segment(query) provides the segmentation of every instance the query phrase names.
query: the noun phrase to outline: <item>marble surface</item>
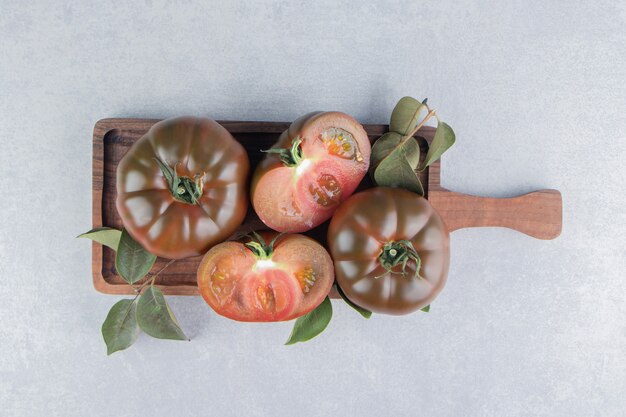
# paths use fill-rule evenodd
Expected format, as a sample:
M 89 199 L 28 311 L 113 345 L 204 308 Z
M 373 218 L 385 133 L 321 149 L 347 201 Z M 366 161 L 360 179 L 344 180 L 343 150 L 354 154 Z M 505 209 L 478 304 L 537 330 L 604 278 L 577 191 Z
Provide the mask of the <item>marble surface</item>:
M 0 397 L 0 416 L 325 416 L 623 416 L 626 405 L 626 195 L 626 4 L 618 1 L 446 1 L 209 1 L 81 2 L 0 0 Z M 321 109 L 346 111 L 365 123 L 385 123 L 396 100 L 403 95 L 425 96 L 457 133 L 457 145 L 444 157 L 442 185 L 457 191 L 504 198 L 541 188 L 559 188 L 564 196 L 563 235 L 554 241 L 539 241 L 506 229 L 459 230 L 452 235 L 453 256 L 448 285 L 427 314 L 398 317 L 375 316 L 367 322 L 339 302 L 334 303 L 335 315 L 326 333 L 306 344 L 283 346 L 292 324 L 237 324 L 217 316 L 198 298 L 172 297 L 169 301 L 192 342 L 165 342 L 142 336 L 132 349 L 107 357 L 99 325 L 118 297 L 99 294 L 91 287 L 89 242 L 73 238 L 91 226 L 91 132 L 96 120 L 107 117 L 163 117 L 186 114 L 207 115 L 219 119 L 290 121 L 308 111 Z

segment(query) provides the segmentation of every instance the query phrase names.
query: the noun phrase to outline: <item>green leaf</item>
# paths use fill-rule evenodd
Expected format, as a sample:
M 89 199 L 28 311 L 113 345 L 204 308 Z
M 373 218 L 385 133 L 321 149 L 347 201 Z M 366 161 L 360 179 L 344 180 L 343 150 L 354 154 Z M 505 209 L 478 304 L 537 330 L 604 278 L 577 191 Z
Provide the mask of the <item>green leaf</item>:
M 421 171 L 436 161 L 448 149 L 455 143 L 455 136 L 454 132 L 450 126 L 443 122 L 439 122 L 433 139 L 431 143 L 423 165 L 418 169 Z
M 121 231 L 113 228 L 107 227 L 100 227 L 91 230 L 85 233 L 78 235 L 77 238 L 87 238 L 106 246 L 114 250 L 117 250 L 121 235 Z
M 390 131 L 399 133 L 404 136 L 410 134 L 417 125 L 425 116 L 421 111 L 426 108 L 425 101 L 421 102 L 411 97 L 403 97 L 397 103 L 392 113 L 389 128 Z
M 107 347 L 107 356 L 113 353 L 130 347 L 137 339 L 141 331 L 136 319 L 136 310 L 137 306 L 136 299 L 123 299 L 112 306 L 102 326 L 102 334 Z
M 430 310 L 430 304 L 426 306 L 421 309 L 421 311 L 425 312 L 429 312 Z
M 372 312 L 357 305 L 347 298 L 347 297 L 341 288 L 337 285 L 336 287 L 337 291 L 343 300 L 351 307 L 355 310 L 362 316 L 367 319 L 371 318 Z
M 416 171 L 420 151 L 418 142 L 413 137 L 402 137 L 396 133 L 393 133 L 384 135 L 376 141 L 372 149 L 372 159 L 379 162 L 374 166 L 373 176 L 375 183 L 380 186 L 404 188 L 424 196 L 424 191 Z
M 320 334 L 328 325 L 332 317 L 332 305 L 328 295 L 321 304 L 317 308 L 305 315 L 298 318 L 295 322 L 290 336 L 285 344 L 288 345 L 294 344 L 298 342 L 304 342 L 309 340 Z
M 134 284 L 145 276 L 150 271 L 156 260 L 156 256 L 147 251 L 126 232 L 125 228 L 121 234 L 115 262 L 116 270 L 128 284 Z
M 402 141 L 403 136 L 398 133 L 394 132 L 387 132 L 377 139 L 372 147 L 372 150 L 370 158 L 370 169 L 372 176 L 376 168 L 384 158 L 392 152 Z
M 151 285 L 143 293 L 139 298 L 137 310 L 137 321 L 140 327 L 144 332 L 153 337 L 162 339 L 181 340 L 188 340 L 174 315 L 166 301 L 164 296 L 160 289 Z

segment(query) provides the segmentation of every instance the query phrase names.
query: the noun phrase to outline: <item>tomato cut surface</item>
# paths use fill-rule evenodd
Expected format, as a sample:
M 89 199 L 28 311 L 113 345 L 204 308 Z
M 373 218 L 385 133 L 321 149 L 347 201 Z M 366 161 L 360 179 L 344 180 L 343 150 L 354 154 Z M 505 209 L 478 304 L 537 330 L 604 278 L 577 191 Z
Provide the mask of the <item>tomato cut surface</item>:
M 355 194 L 343 203 L 331 220 L 328 232 L 328 244 L 335 264 L 336 280 L 347 297 L 356 304 L 373 312 L 391 314 L 406 314 L 427 306 L 440 292 L 445 285 L 449 264 L 449 234 L 441 218 L 425 198 L 403 189 L 377 187 Z
M 327 251 L 318 243 L 312 239 L 301 235 L 281 235 L 272 246 L 266 243 L 277 236 L 267 234 L 258 242 L 225 242 L 210 249 L 203 258 L 197 273 L 199 290 L 206 302 L 219 314 L 237 321 L 274 321 L 291 320 L 307 313 L 319 305 L 328 294 L 334 281 L 334 272 L 331 258 Z
M 309 230 L 330 218 L 341 202 L 352 194 L 368 170 L 371 147 L 366 132 L 358 122 L 346 114 L 337 112 L 310 113 L 293 122 L 288 130 L 281 135 L 276 145 L 269 151 L 267 156 L 259 165 L 254 174 L 251 187 L 252 203 L 257 214 L 264 223 L 275 230 L 283 232 L 301 232 Z
M 300 289 L 292 277 L 284 271 L 279 269 L 272 268 L 253 273 L 242 280 L 240 286 L 241 306 L 257 321 L 278 321 L 287 319 L 292 315 L 302 296 Z
M 152 253 L 166 258 L 177 259 L 201 254 L 233 233 L 245 217 L 247 206 L 246 185 L 249 163 L 245 149 L 218 123 L 208 118 L 182 117 L 158 122 L 132 146 L 120 162 L 117 169 L 117 196 L 116 205 L 124 226 L 135 240 Z

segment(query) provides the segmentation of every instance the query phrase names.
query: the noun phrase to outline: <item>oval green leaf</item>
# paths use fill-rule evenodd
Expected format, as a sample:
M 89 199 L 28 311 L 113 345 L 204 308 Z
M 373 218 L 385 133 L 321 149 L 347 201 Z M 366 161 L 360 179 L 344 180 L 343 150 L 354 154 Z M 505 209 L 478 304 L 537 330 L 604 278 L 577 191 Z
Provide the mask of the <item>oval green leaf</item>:
M 156 256 L 147 251 L 126 232 L 125 228 L 121 234 L 115 261 L 116 270 L 128 284 L 133 284 L 140 280 L 150 271 L 156 260 Z
M 298 318 L 295 322 L 290 336 L 285 345 L 291 345 L 300 342 L 304 342 L 309 340 L 320 334 L 328 325 L 332 317 L 332 305 L 328 295 L 321 304 L 317 308 L 305 315 Z
M 370 172 L 372 176 L 375 170 L 383 159 L 388 156 L 392 151 L 398 147 L 402 141 L 403 137 L 401 134 L 394 132 L 387 132 L 377 139 L 373 144 L 370 159 Z
M 417 125 L 426 115 L 426 113 L 422 114 L 425 109 L 425 101 L 421 102 L 412 97 L 407 96 L 400 99 L 394 108 L 391 117 L 389 128 L 390 131 L 399 133 L 404 136 L 410 134 Z
M 399 152 L 401 150 L 405 155 L 407 160 L 413 169 L 417 169 L 420 157 L 420 148 L 416 139 L 409 137 L 405 137 L 395 132 L 387 132 L 378 139 L 377 139 L 372 148 L 370 162 L 371 172 L 374 172 L 383 160 L 390 156 L 395 152 Z
M 337 291 L 343 300 L 351 307 L 355 310 L 363 317 L 367 319 L 371 318 L 372 312 L 357 305 L 347 298 L 347 297 L 341 288 L 337 285 L 336 286 Z
M 424 196 L 423 187 L 415 170 L 419 159 L 419 145 L 415 139 L 411 137 L 405 137 L 395 146 L 391 146 L 397 139 L 394 135 L 389 135 L 387 140 L 389 144 L 382 143 L 376 152 L 388 152 L 385 157 L 375 156 L 380 161 L 374 169 L 374 181 L 379 186 L 404 188 Z M 374 144 L 374 149 L 378 145 L 379 141 Z
M 444 122 L 439 122 L 433 139 L 431 143 L 423 164 L 419 169 L 421 171 L 436 161 L 447 150 L 455 143 L 455 134 L 451 127 Z
M 182 340 L 188 340 L 174 315 L 166 301 L 164 296 L 161 290 L 151 284 L 143 293 L 139 299 L 137 309 L 137 321 L 141 329 L 150 336 L 161 339 Z
M 116 229 L 108 227 L 100 227 L 91 230 L 85 233 L 78 235 L 77 238 L 87 238 L 106 246 L 116 251 L 117 251 L 118 246 L 122 232 Z
M 101 328 L 103 338 L 107 347 L 107 356 L 113 353 L 130 347 L 137 339 L 141 331 L 136 319 L 136 309 L 137 305 L 136 300 L 128 299 L 123 299 L 112 306 Z

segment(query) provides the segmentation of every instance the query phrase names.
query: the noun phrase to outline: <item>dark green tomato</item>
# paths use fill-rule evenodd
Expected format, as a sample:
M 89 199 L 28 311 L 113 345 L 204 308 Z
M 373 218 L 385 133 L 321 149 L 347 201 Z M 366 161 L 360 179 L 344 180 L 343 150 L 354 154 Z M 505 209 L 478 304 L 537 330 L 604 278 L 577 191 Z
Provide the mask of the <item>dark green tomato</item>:
M 398 315 L 410 313 L 429 305 L 445 285 L 449 264 L 449 234 L 443 221 L 427 200 L 417 194 L 403 189 L 377 187 L 353 195 L 342 204 L 332 218 L 328 232 L 328 243 L 335 265 L 335 276 L 338 284 L 349 299 L 356 304 L 373 312 Z
M 249 169 L 249 161 L 245 150 L 224 127 L 209 118 L 182 117 L 165 120 L 157 123 L 133 145 L 120 162 L 117 169 L 117 209 L 125 227 L 134 239 L 153 254 L 166 258 L 177 259 L 203 254 L 212 246 L 222 241 L 234 232 L 244 219 L 247 209 L 247 177 Z

